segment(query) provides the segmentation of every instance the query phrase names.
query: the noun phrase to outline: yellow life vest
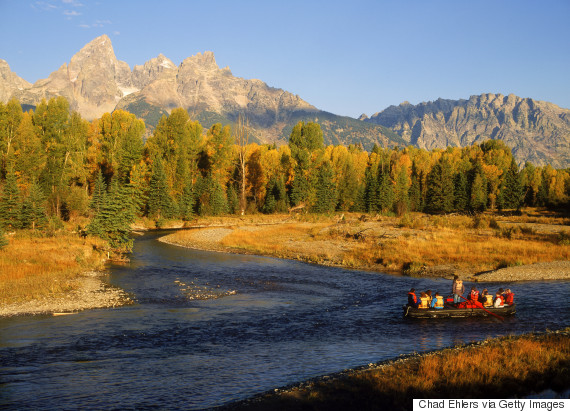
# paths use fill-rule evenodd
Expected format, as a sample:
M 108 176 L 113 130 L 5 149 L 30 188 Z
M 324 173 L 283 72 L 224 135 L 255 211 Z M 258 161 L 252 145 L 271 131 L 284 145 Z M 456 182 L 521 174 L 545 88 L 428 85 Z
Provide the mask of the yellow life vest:
M 421 297 L 420 300 L 421 302 L 418 308 L 423 309 L 427 309 L 429 306 L 428 302 L 429 298 L 427 297 Z
M 492 307 L 493 305 L 493 296 L 491 294 L 487 294 L 486 296 L 485 294 L 486 301 L 484 302 L 484 306 L 487 307 Z
M 444 301 L 442 296 L 436 296 L 436 301 L 434 305 L 434 307 L 444 307 Z

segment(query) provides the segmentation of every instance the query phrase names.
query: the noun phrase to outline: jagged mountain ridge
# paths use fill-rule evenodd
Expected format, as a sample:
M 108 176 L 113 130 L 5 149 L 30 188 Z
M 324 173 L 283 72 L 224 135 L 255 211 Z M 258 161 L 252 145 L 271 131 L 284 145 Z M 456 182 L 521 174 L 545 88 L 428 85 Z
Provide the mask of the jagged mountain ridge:
M 178 66 L 162 54 L 131 70 L 128 64 L 117 59 L 108 36 L 102 35 L 86 45 L 66 63 L 48 77 L 33 84 L 17 82 L 7 63 L 0 65 L 0 96 L 4 102 L 15 96 L 22 104 L 35 106 L 43 99 L 61 96 L 68 98 L 72 109 L 77 111 L 85 118 L 90 120 L 117 109 L 127 110 L 144 119 L 151 128 L 157 124 L 161 116 L 178 107 L 187 109 L 192 118 L 198 119 L 208 128 L 213 122 L 234 123 L 241 113 L 247 117 L 252 128 L 253 140 L 261 142 L 286 142 L 293 122 L 303 119 L 327 119 L 323 125 L 326 143 L 347 144 L 358 140 L 365 148 L 371 148 L 374 143 L 390 146 L 401 143 L 398 136 L 381 126 L 370 124 L 364 126 L 358 120 L 323 112 L 295 95 L 281 89 L 271 87 L 260 80 L 254 79 L 249 80 L 233 76 L 229 68 L 218 68 L 213 52 L 207 51 L 187 58 Z
M 33 86 L 13 73 L 5 61 L 0 60 L 0 101 L 6 102 L 14 96 L 25 106 L 35 106 L 44 98 L 63 96 L 70 101 L 71 108 L 79 112 L 84 118 L 93 119 L 116 109 L 125 109 L 144 119 L 151 130 L 162 116 L 178 106 L 187 109 L 193 119 L 198 119 L 206 128 L 216 122 L 232 125 L 242 113 L 248 118 L 252 129 L 252 141 L 285 143 L 292 127 L 298 121 L 318 121 L 322 128 L 326 144 L 350 144 L 359 143 L 369 151 L 375 143 L 381 146 L 412 145 L 427 149 L 472 145 L 491 138 L 504 140 L 512 149 L 519 163 L 530 161 L 538 165 L 551 164 L 555 167 L 570 167 L 570 111 L 550 103 L 510 96 L 487 94 L 472 97 L 468 100 L 440 100 L 414 105 L 406 103 L 388 108 L 370 118 L 363 116 L 359 120 L 321 111 L 299 97 L 281 89 L 270 87 L 260 80 L 249 80 L 233 76 L 229 68 L 219 68 L 212 52 L 199 53 L 186 59 L 178 66 L 162 54 L 131 70 L 128 64 L 117 59 L 109 38 L 105 34 L 90 42 L 46 79 L 38 80 Z
M 501 139 L 512 149 L 513 154 L 520 164 L 529 161 L 537 165 L 551 164 L 553 167 L 562 168 L 570 167 L 570 111 L 551 103 L 511 95 L 493 94 L 489 93 L 471 97 L 467 100 L 449 100 L 439 99 L 435 101 L 413 105 L 405 102 L 397 106 L 392 106 L 368 118 L 364 116 L 360 118 L 365 122 L 382 125 L 393 130 L 408 144 L 427 149 L 442 148 L 449 146 L 462 147 L 483 142 L 489 139 Z

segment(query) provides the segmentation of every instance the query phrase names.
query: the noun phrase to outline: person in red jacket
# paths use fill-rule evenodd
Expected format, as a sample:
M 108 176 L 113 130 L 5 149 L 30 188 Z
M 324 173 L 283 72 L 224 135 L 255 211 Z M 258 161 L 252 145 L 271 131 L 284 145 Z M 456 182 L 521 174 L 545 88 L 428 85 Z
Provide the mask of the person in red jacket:
M 479 293 L 475 286 L 472 286 L 471 291 L 469 296 L 469 300 L 474 301 L 478 301 Z
M 514 303 L 514 294 L 510 289 L 506 289 L 504 294 L 503 294 L 505 302 L 503 302 L 507 305 L 513 305 Z
M 418 297 L 416 296 L 414 287 L 408 293 L 408 303 L 407 305 L 412 307 L 414 308 L 418 308 L 420 302 Z

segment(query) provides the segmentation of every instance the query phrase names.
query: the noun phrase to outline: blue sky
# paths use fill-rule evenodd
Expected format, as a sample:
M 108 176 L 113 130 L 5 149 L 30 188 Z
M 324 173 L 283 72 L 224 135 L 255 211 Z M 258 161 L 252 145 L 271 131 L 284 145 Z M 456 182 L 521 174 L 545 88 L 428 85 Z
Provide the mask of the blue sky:
M 208 50 L 213 51 L 220 67 L 229 66 L 234 75 L 248 79 L 257 78 L 272 86 L 292 92 L 319 108 L 337 114 L 357 117 L 364 112 L 369 115 L 405 101 L 415 104 L 440 98 L 457 99 L 489 92 L 515 95 L 553 102 L 563 108 L 570 107 L 570 1 L 483 0 L 359 1 L 234 1 L 28 0 L 0 0 L 0 58 L 5 59 L 15 73 L 31 82 L 47 77 L 95 37 L 106 34 L 111 38 L 117 58 L 132 66 L 142 64 L 161 53 L 177 64 L 187 57 Z

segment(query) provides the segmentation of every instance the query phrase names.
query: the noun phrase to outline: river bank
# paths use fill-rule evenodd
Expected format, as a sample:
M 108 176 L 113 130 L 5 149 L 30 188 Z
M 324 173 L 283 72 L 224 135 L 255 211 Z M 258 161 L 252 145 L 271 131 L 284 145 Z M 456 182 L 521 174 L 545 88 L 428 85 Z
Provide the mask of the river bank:
M 291 409 L 330 410 L 359 409 L 384 409 L 405 410 L 412 409 L 412 398 L 523 398 L 533 394 L 549 392 L 548 398 L 567 395 L 570 389 L 570 327 L 562 330 L 496 338 L 421 354 L 414 354 L 321 377 L 262 394 L 221 408 L 227 410 L 287 410 Z
M 107 259 L 107 255 L 103 241 L 94 237 L 83 238 L 70 230 L 62 230 L 49 236 L 39 232 L 29 231 L 19 231 L 9 236 L 9 244 L 0 251 L 0 317 L 20 315 L 54 314 L 69 313 L 88 309 L 112 307 L 133 303 L 125 292 L 109 286 L 106 280 L 108 275 L 103 267 Z
M 89 271 L 82 274 L 72 280 L 73 286 L 72 290 L 67 292 L 51 296 L 44 296 L 28 301 L 0 305 L 0 317 L 7 317 L 19 315 L 64 315 L 88 309 L 107 308 L 111 308 L 134 303 L 127 293 L 120 289 L 108 285 L 105 280 L 108 274 L 100 271 Z
M 570 231 L 565 220 L 512 218 L 497 222 L 494 217 L 434 216 L 417 215 L 405 218 L 343 215 L 339 217 L 295 216 L 274 217 L 270 220 L 261 215 L 258 222 L 253 215 L 245 219 L 221 220 L 210 228 L 201 223 L 188 227 L 194 230 L 183 230 L 163 237 L 159 241 L 180 246 L 204 250 L 246 254 L 253 254 L 298 260 L 322 265 L 382 272 L 419 277 L 438 277 L 451 278 L 455 273 L 467 280 L 479 282 L 548 280 L 570 280 Z

